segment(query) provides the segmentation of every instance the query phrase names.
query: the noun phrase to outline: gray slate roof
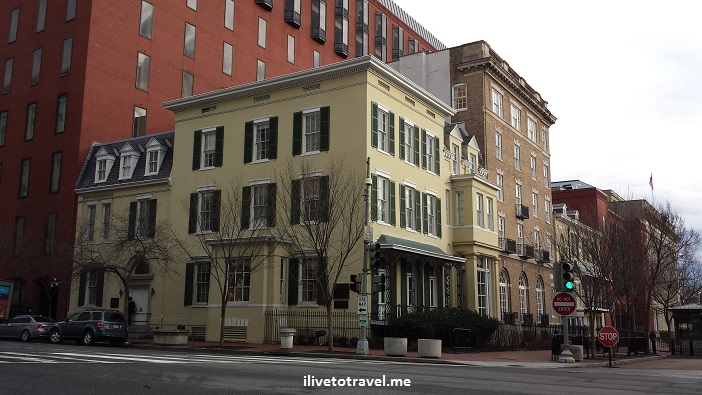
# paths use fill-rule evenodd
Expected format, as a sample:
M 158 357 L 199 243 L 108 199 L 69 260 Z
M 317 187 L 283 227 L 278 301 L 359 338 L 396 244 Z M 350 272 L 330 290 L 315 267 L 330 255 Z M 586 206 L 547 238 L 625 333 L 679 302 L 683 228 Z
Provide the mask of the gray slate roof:
M 170 131 L 162 133 L 132 138 L 109 143 L 93 143 L 85 160 L 76 185 L 76 191 L 79 192 L 93 188 L 100 188 L 126 186 L 146 182 L 144 181 L 166 180 L 170 177 L 173 160 L 174 131 Z M 141 152 L 131 179 L 119 180 L 120 163 L 119 150 L 123 147 L 125 143 L 129 143 L 133 148 Z M 146 176 L 144 175 L 146 166 L 147 155 L 146 154 L 146 146 L 152 138 L 157 140 L 161 145 L 167 148 L 164 158 L 157 174 Z M 103 146 L 110 155 L 116 155 L 115 161 L 105 182 L 95 183 L 96 162 L 95 157 L 96 154 Z

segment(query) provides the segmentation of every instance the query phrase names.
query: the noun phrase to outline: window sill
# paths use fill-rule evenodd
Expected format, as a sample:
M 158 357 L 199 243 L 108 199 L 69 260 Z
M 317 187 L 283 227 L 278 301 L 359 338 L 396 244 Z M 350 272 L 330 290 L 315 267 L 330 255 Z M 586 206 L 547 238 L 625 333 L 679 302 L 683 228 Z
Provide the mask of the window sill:
M 210 230 L 204 231 L 199 230 L 194 234 L 199 235 L 204 235 L 211 234 L 214 233 Z
M 415 233 L 415 234 L 419 232 L 414 229 L 409 227 L 407 227 L 403 228 L 407 231 L 412 232 L 410 233 Z
M 266 163 L 271 161 L 271 160 L 267 158 L 265 159 L 260 159 L 254 160 L 250 163 L 253 164 L 262 163 Z
M 318 151 L 313 151 L 302 153 L 301 156 L 305 156 L 314 155 L 321 153 L 321 151 L 317 150 Z
M 321 305 L 319 305 L 315 302 L 301 302 L 297 304 L 296 307 L 301 308 L 314 307 L 318 307 Z
M 382 221 L 378 220 L 377 222 L 376 220 L 376 224 L 389 227 L 393 227 L 394 225 L 391 224 L 384 221 Z
M 419 167 L 419 165 L 407 160 L 404 160 L 405 163 L 414 167 Z
M 215 166 L 210 166 L 208 167 L 202 167 L 197 170 L 203 171 L 206 170 L 210 170 L 215 169 Z
M 227 306 L 245 306 L 249 304 L 251 302 L 249 301 L 227 301 Z
M 205 308 L 209 307 L 209 305 L 208 303 L 198 302 L 196 303 L 192 303 L 190 307 L 193 308 Z
M 395 156 L 391 154 L 390 153 L 383 150 L 379 148 L 376 148 L 376 150 L 380 153 L 381 153 L 390 157 L 391 157 Z
M 438 174 L 431 170 L 427 169 L 426 172 L 433 175 L 438 176 Z

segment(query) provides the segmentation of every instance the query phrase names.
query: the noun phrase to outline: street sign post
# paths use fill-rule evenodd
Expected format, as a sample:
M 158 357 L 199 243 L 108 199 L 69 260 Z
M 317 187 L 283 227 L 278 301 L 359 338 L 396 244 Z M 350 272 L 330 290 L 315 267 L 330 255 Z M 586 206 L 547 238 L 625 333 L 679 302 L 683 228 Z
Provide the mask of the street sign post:
M 574 293 L 564 292 L 557 292 L 553 297 L 552 302 L 553 312 L 561 316 L 571 316 L 575 314 L 577 305 Z
M 605 347 L 609 347 L 609 367 L 612 367 L 612 348 L 617 344 L 619 339 L 619 335 L 618 331 L 614 328 L 610 326 L 606 326 L 599 329 L 597 338 L 599 342 Z
M 366 315 L 367 313 L 367 296 L 361 295 L 359 295 L 358 298 L 358 304 L 357 302 L 358 308 L 357 313 L 360 315 Z

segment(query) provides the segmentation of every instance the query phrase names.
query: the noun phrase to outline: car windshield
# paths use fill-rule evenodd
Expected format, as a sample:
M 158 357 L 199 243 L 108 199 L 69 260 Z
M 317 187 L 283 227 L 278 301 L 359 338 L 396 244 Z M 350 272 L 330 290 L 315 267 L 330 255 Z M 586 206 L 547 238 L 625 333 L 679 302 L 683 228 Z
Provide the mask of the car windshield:
M 123 322 L 125 321 L 124 317 L 121 313 L 117 312 L 106 312 L 105 315 L 105 321 L 116 322 Z
M 46 316 L 35 316 L 33 317 L 35 321 L 40 322 L 52 323 L 56 322 L 54 319 Z

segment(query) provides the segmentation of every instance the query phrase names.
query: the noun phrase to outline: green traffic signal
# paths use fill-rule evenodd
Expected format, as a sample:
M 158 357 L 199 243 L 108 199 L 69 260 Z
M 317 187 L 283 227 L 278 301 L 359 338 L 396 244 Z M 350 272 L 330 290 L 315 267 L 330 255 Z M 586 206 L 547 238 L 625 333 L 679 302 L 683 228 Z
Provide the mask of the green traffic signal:
M 574 282 L 570 281 L 566 281 L 564 284 L 565 289 L 569 291 L 572 291 L 574 288 Z
M 563 283 L 563 288 L 567 291 L 573 291 L 575 287 L 573 269 L 574 271 L 574 265 L 569 262 L 561 262 L 561 271 Z

